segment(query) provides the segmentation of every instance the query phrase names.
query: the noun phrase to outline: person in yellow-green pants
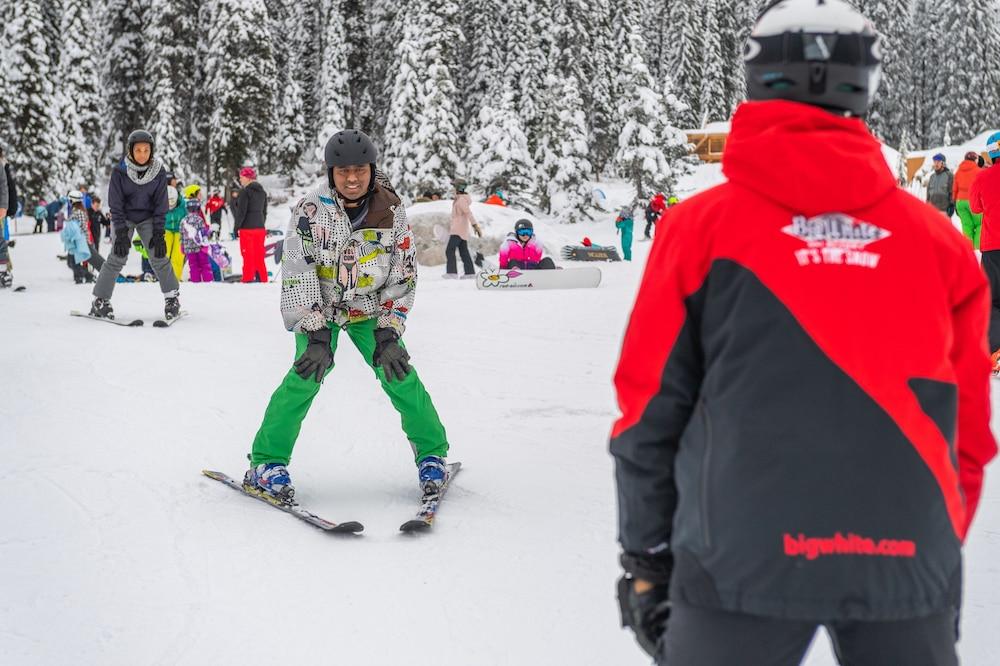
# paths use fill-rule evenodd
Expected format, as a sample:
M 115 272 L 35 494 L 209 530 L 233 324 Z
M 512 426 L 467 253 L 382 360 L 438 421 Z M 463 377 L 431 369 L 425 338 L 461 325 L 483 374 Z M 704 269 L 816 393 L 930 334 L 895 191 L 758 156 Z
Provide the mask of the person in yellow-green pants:
M 964 235 L 972 241 L 974 248 L 978 250 L 980 246 L 981 225 L 983 216 L 972 212 L 969 200 L 972 185 L 976 178 L 982 170 L 978 164 L 980 157 L 975 151 L 969 151 L 963 161 L 956 170 L 953 183 L 953 198 L 955 202 L 955 209 L 960 218 Z
M 183 268 L 185 259 L 181 245 L 181 239 L 180 226 L 183 219 L 186 215 L 186 201 L 177 188 L 178 181 L 173 174 L 168 174 L 168 211 L 165 216 L 164 237 L 166 245 L 168 258 L 178 281 L 182 279 Z
M 439 492 L 447 478 L 446 456 L 449 449 L 446 432 L 426 389 L 410 363 L 410 357 L 401 339 L 413 303 L 417 281 L 414 238 L 402 204 L 384 175 L 376 170 L 377 149 L 369 137 L 358 130 L 343 130 L 333 135 L 325 148 L 328 181 L 300 201 L 294 209 L 283 246 L 281 310 L 285 327 L 296 334 L 296 359 L 278 389 L 273 393 L 249 455 L 251 466 L 244 476 L 244 487 L 286 503 L 294 501 L 294 490 L 287 467 L 303 421 L 324 380 L 332 370 L 341 332 L 345 332 L 371 368 L 400 417 L 402 429 L 413 451 L 420 486 L 425 496 Z

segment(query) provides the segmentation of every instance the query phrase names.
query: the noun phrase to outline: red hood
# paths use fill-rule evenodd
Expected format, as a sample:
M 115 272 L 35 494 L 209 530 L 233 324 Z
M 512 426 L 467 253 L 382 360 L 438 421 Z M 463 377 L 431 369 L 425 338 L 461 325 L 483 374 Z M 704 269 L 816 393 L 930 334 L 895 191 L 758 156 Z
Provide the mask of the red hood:
M 743 103 L 735 113 L 723 158 L 723 171 L 731 182 L 750 189 L 794 212 L 810 216 L 833 211 L 848 212 L 867 208 L 893 191 L 898 186 L 881 152 L 881 145 L 870 133 L 861 119 L 840 117 L 816 107 L 789 101 L 765 101 Z

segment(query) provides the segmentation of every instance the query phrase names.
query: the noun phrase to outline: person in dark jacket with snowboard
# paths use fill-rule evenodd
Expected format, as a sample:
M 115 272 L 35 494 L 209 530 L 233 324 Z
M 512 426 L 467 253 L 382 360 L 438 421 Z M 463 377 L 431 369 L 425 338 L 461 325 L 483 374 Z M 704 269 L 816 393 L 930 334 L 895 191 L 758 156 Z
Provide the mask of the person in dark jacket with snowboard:
M 268 275 L 264 259 L 265 255 L 264 241 L 266 236 L 267 194 L 256 178 L 256 171 L 251 167 L 244 167 L 240 172 L 240 180 L 242 187 L 234 205 L 234 230 L 238 234 L 243 262 L 242 282 L 246 283 L 255 281 L 268 282 Z
M 134 232 L 138 234 L 149 255 L 150 264 L 157 277 L 165 300 L 164 311 L 165 319 L 171 320 L 180 313 L 179 284 L 168 259 L 164 234 L 165 217 L 168 207 L 166 174 L 160 162 L 154 154 L 155 142 L 153 136 L 145 130 L 135 130 L 128 136 L 125 156 L 111 174 L 108 196 L 113 230 L 113 247 L 101 270 L 93 291 L 94 299 L 90 312 L 91 317 L 114 319 L 114 315 L 110 300 L 118 277 L 126 263 Z
M 745 58 L 749 100 L 735 112 L 722 166 L 728 181 L 670 210 L 669 223 L 657 232 L 623 343 L 615 381 L 621 416 L 612 429 L 610 448 L 615 460 L 623 575 L 618 588 L 623 621 L 658 663 L 672 666 L 799 665 L 820 625 L 830 633 L 840 663 L 855 666 L 956 666 L 957 617 L 962 582 L 962 550 L 981 492 L 984 467 L 997 451 L 990 427 L 989 354 L 985 343 L 990 291 L 970 244 L 940 213 L 901 189 L 864 122 L 882 69 L 877 30 L 844 0 L 778 0 L 763 12 L 749 38 Z

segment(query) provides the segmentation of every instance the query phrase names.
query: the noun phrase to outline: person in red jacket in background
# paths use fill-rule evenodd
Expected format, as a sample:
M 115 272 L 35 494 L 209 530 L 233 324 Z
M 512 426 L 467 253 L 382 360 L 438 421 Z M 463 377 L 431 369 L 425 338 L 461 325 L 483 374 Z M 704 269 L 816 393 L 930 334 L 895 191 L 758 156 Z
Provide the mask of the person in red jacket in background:
M 1000 375 L 1000 132 L 996 132 L 988 140 L 987 150 L 993 165 L 981 171 L 973 183 L 969 193 L 969 206 L 973 214 L 982 214 L 980 242 L 982 268 L 987 276 L 991 291 L 991 309 L 989 329 L 989 347 L 992 352 L 992 370 L 994 375 Z
M 790 666 L 801 662 L 819 626 L 829 630 L 841 664 L 862 665 L 955 666 L 964 543 L 980 495 L 984 467 L 997 450 L 989 425 L 988 286 L 970 244 L 940 212 L 901 189 L 863 119 L 871 105 L 882 68 L 877 30 L 845 0 L 778 0 L 763 12 L 750 36 L 745 57 L 749 100 L 736 111 L 722 164 L 728 181 L 671 208 L 655 238 L 624 340 L 615 381 L 621 416 L 612 429 L 610 448 L 615 461 L 623 574 L 618 589 L 623 622 L 659 664 L 711 666 Z

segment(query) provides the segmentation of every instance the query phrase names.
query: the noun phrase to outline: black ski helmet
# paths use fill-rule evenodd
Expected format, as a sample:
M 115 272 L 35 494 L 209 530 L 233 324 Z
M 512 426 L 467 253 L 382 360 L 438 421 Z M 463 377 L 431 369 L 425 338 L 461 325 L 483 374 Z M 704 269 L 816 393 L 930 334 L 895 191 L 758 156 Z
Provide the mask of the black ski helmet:
M 325 162 L 330 188 L 334 188 L 332 173 L 333 167 L 344 167 L 354 165 L 367 164 L 371 166 L 372 175 L 369 193 L 375 188 L 375 166 L 378 155 L 378 151 L 372 140 L 365 133 L 355 129 L 337 131 L 328 141 L 325 148 Z
M 533 236 L 534 231 L 533 228 L 533 224 L 529 219 L 523 218 L 516 221 L 514 229 L 515 235 L 519 234 L 522 230 L 526 230 L 531 231 Z
M 150 146 L 150 159 L 154 155 L 155 149 L 155 142 L 151 133 L 143 129 L 138 129 L 131 132 L 127 139 L 127 149 L 126 153 L 128 158 L 134 160 L 133 151 L 134 145 L 138 143 L 148 143 Z
M 810 104 L 836 112 L 862 117 L 868 112 L 881 78 L 882 57 L 880 36 L 870 22 L 860 13 L 844 0 L 773 0 L 759 16 L 746 45 L 744 55 L 748 98 L 752 100 L 782 99 Z

